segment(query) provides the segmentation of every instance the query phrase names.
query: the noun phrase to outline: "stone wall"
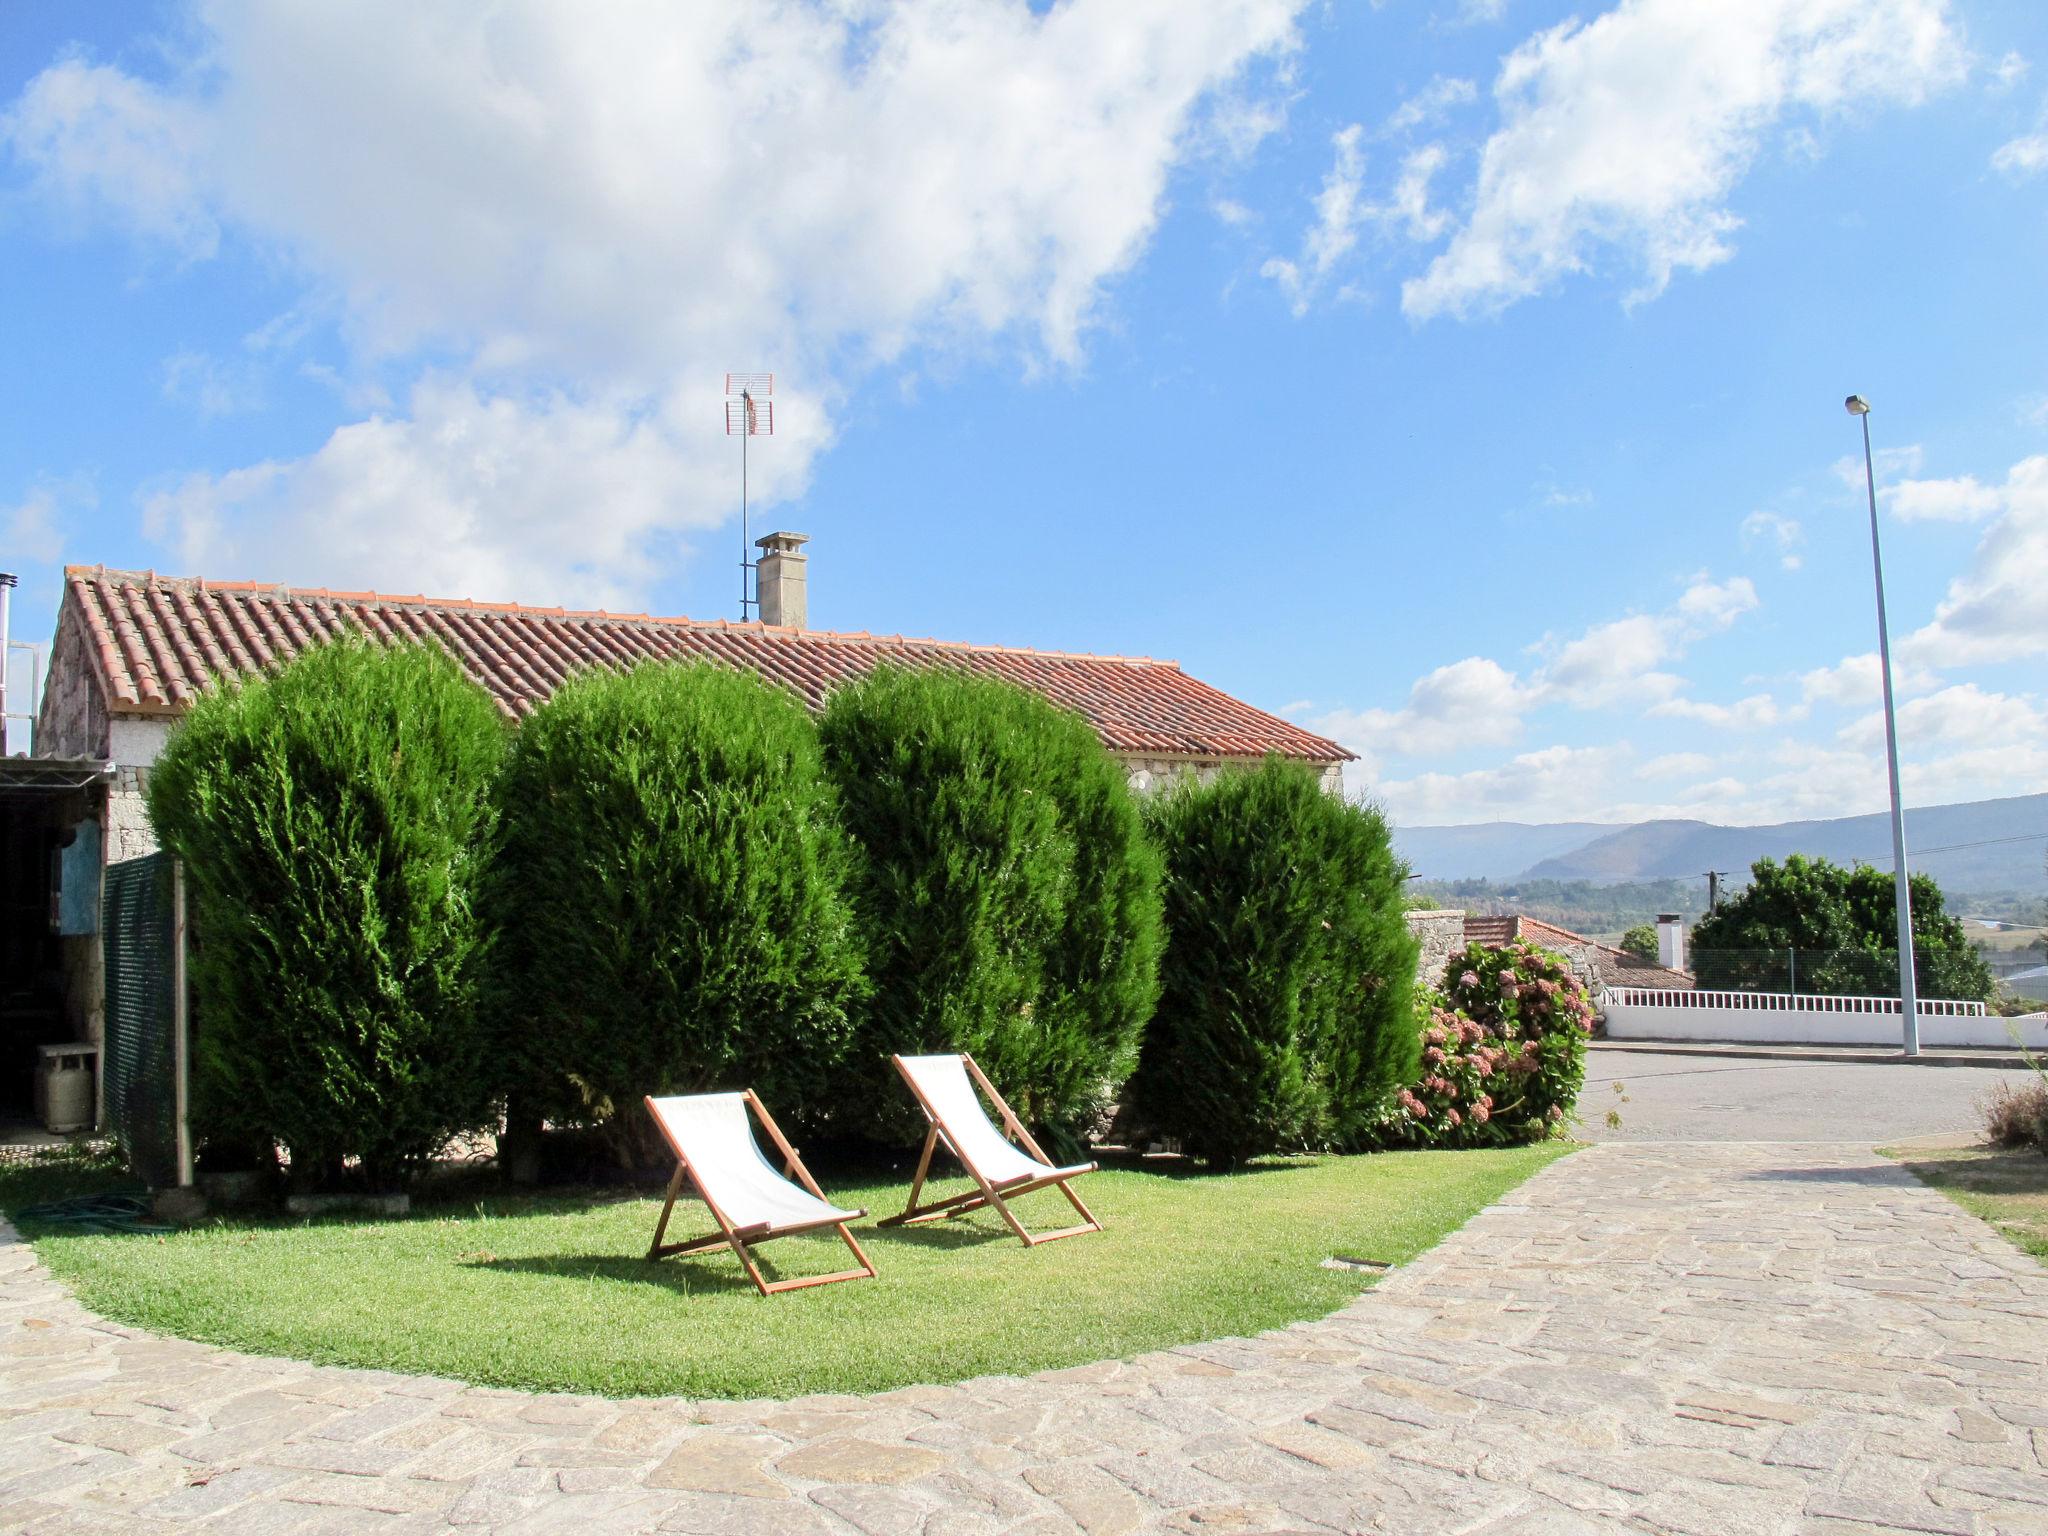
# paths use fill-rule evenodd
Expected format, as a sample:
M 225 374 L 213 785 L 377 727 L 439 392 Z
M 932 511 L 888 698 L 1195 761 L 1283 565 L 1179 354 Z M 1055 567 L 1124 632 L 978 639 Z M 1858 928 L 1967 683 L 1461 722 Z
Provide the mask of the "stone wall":
M 1259 759 L 1237 759 L 1209 756 L 1178 756 L 1130 754 L 1116 754 L 1125 769 L 1130 786 L 1139 793 L 1148 793 L 1190 773 L 1203 782 L 1209 781 L 1225 766 L 1234 763 L 1242 765 L 1255 764 Z M 1343 785 L 1341 762 L 1314 764 L 1326 793 L 1341 793 Z
M 1418 984 L 1434 987 L 1440 985 L 1451 956 L 1465 946 L 1465 911 L 1457 909 L 1433 910 L 1409 910 L 1404 915 L 1420 946 L 1416 974 Z
M 49 662 L 34 738 L 34 750 L 39 757 L 106 758 L 109 723 L 103 694 L 87 648 L 89 642 L 76 620 L 61 619 Z

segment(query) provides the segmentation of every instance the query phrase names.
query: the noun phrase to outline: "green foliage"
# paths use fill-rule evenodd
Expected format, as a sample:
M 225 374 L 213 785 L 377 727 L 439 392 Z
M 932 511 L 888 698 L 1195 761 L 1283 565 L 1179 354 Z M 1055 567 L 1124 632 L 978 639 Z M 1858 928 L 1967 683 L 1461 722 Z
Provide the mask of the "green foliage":
M 1443 906 L 1484 914 L 1521 914 L 1580 934 L 1613 934 L 1652 920 L 1659 912 L 1702 913 L 1706 905 L 1705 881 L 1698 878 L 1601 883 L 1588 880 L 1518 879 L 1495 881 L 1482 878 L 1415 881 L 1409 889 Z
M 908 1101 L 886 1061 L 890 1053 L 971 1052 L 1023 1118 L 1063 1133 L 1084 1128 L 1129 1073 L 1156 997 L 1160 928 L 1157 862 L 1120 769 L 1083 720 L 1001 680 L 952 670 L 885 668 L 834 693 L 819 725 L 825 761 L 861 859 L 857 901 L 874 992 L 853 1070 L 869 1131 L 895 1137 L 911 1127 Z
M 1622 936 L 1619 947 L 1623 952 L 1650 964 L 1657 964 L 1660 957 L 1657 931 L 1652 925 L 1639 924 L 1628 929 Z
M 1416 1018 L 1422 1053 L 1422 1074 L 1413 1087 L 1401 1091 L 1396 1112 L 1382 1125 L 1376 1139 L 1386 1146 L 1477 1147 L 1535 1142 L 1562 1131 L 1583 1085 L 1587 1039 L 1595 1015 L 1584 988 L 1561 956 L 1519 941 L 1498 949 L 1475 943 L 1448 962 L 1445 992 L 1418 995 Z
M 196 1124 L 214 1142 L 289 1146 L 299 1182 L 337 1177 L 343 1158 L 355 1155 L 373 1186 L 395 1183 L 455 1133 L 483 1122 L 491 1108 L 476 998 L 487 942 L 473 896 L 496 830 L 490 787 L 504 751 L 504 729 L 493 704 L 438 647 L 384 647 L 353 637 L 308 650 L 270 677 L 224 683 L 198 699 L 148 776 L 147 805 L 160 842 L 185 863 L 196 936 L 191 973 L 199 1009 L 194 1080 Z
M 1850 870 L 1825 859 L 1794 854 L 1781 864 L 1767 857 L 1753 865 L 1751 884 L 1698 923 L 1691 934 L 1692 959 L 1700 986 L 1825 994 L 1884 995 L 1898 987 L 1896 888 L 1892 874 L 1861 863 Z M 1968 941 L 1959 919 L 1944 912 L 1943 892 L 1931 875 L 1911 876 L 1916 993 L 1919 997 L 1979 1000 L 1992 996 L 1995 982 L 1979 951 Z M 1798 951 L 1795 970 L 1784 963 L 1787 950 Z
M 850 1012 L 862 993 L 860 956 L 844 885 L 851 864 L 809 718 L 795 697 L 745 673 L 701 663 L 644 665 L 623 673 L 596 669 L 566 682 L 522 727 L 502 775 L 503 847 L 488 886 L 489 909 L 502 934 L 491 1009 L 521 1108 L 559 1118 L 608 1119 L 621 1148 L 644 1144 L 643 1095 L 755 1087 L 784 1122 L 821 1119 L 840 1090 L 833 1071 L 850 1041 Z
M 1416 944 L 1402 916 L 1405 869 L 1395 857 L 1380 813 L 1323 792 L 1313 774 L 1271 758 L 1259 768 L 1225 772 L 1206 785 L 1184 781 L 1154 801 L 1149 819 L 1166 861 L 1167 942 L 1160 1007 L 1148 1033 L 1134 1091 L 1141 1117 L 1203 1159 L 1232 1165 L 1260 1153 L 1350 1143 L 1377 1121 L 1389 1097 L 1413 1076 L 1417 1044 L 1409 1023 Z

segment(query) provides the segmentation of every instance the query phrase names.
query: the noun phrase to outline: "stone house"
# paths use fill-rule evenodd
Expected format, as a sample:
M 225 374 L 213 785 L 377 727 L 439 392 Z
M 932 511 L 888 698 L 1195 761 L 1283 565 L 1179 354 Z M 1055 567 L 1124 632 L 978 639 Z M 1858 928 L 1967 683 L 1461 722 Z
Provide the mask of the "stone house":
M 1429 985 L 1440 985 L 1451 957 L 1473 941 L 1497 948 L 1519 940 L 1561 954 L 1595 1001 L 1605 987 L 1622 985 L 1671 989 L 1691 989 L 1695 981 L 1684 969 L 1682 926 L 1675 935 L 1670 929 L 1680 921 L 1676 917 L 1659 919 L 1660 947 L 1666 964 L 1650 963 L 1622 950 L 1548 923 L 1518 914 L 1494 915 L 1468 914 L 1458 909 L 1411 911 L 1406 917 L 1419 942 L 1418 979 Z
M 383 640 L 433 640 L 443 645 L 513 720 L 524 716 L 572 674 L 592 666 L 623 666 L 650 659 L 712 658 L 788 685 L 815 709 L 835 686 L 884 663 L 957 667 L 1008 679 L 1084 716 L 1139 789 L 1274 754 L 1310 765 L 1335 792 L 1350 752 L 1194 678 L 1170 661 L 809 629 L 804 536 L 782 533 L 762 538 L 758 577 L 760 621 L 710 621 L 169 577 L 95 567 L 69 567 L 35 734 L 38 759 L 81 759 L 90 779 L 61 810 L 38 813 L 66 821 L 33 834 L 74 841 L 83 826 L 101 867 L 152 852 L 157 847 L 142 800 L 145 781 L 175 722 L 216 678 L 258 673 L 325 639 L 356 629 Z M 101 1040 L 104 989 L 101 938 L 96 932 L 50 939 L 60 953 L 43 971 L 55 978 L 69 1038 Z

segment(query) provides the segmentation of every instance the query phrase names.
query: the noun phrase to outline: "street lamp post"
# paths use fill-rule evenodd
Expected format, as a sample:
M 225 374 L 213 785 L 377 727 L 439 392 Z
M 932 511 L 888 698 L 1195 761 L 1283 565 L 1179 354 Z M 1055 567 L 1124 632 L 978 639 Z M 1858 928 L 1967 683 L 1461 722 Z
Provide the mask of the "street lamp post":
M 1910 883 L 1907 865 L 1893 691 L 1869 424 L 1869 404 L 1859 396 L 1851 394 L 1845 402 L 1847 410 L 1861 420 L 1865 458 L 1876 595 L 1880 663 L 1894 851 L 1903 1055 L 1919 1055 L 1916 976 L 1912 939 Z

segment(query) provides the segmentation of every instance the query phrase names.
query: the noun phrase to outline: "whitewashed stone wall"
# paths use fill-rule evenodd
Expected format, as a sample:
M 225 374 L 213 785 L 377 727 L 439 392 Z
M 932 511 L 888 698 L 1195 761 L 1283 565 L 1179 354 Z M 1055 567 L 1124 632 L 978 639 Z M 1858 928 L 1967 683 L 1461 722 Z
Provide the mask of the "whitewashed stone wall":
M 113 864 L 157 852 L 159 845 L 147 812 L 144 796 L 147 768 L 121 767 L 116 770 L 115 780 L 107 789 L 105 833 L 106 863 Z

